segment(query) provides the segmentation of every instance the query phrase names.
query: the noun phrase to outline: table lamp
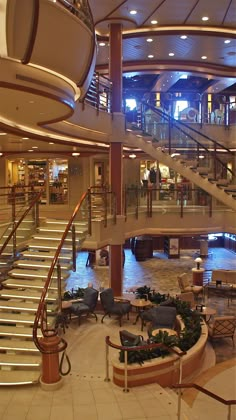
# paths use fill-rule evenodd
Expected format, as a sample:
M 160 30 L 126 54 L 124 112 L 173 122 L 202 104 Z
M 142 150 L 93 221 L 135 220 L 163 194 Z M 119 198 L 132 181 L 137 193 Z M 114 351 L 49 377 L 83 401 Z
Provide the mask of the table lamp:
M 200 267 L 201 262 L 202 264 L 202 259 L 199 257 L 198 256 L 195 260 L 195 261 L 197 264 L 197 268 L 199 271 Z

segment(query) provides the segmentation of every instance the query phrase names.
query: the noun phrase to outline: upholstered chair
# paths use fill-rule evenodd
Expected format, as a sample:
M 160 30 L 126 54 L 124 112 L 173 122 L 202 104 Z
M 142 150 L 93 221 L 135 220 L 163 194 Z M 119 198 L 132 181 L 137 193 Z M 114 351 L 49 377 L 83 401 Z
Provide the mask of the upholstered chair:
M 105 313 L 101 320 L 102 324 L 104 322 L 103 321 L 106 316 L 116 315 L 118 316 L 120 327 L 123 315 L 127 315 L 127 319 L 129 319 L 129 313 L 131 309 L 131 305 L 129 301 L 125 299 L 114 298 L 114 294 L 112 288 L 108 288 L 101 292 L 100 297 L 102 306 Z
M 233 342 L 233 347 L 234 345 L 234 335 L 236 327 L 236 317 L 234 316 L 220 316 L 218 317 L 214 317 L 214 319 L 212 323 L 208 325 L 208 331 L 210 340 L 211 339 L 226 338 L 230 337 L 231 338 Z
M 203 293 L 203 286 L 201 286 L 193 285 L 189 278 L 187 273 L 180 274 L 182 275 L 177 276 L 178 283 L 181 293 L 192 292 L 196 298 L 197 298 L 200 293 Z

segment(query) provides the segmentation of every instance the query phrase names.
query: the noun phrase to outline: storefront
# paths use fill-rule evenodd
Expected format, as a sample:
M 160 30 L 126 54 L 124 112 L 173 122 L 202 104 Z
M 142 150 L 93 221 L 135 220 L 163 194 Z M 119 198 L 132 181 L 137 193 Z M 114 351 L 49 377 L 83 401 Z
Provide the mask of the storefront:
M 43 190 L 41 204 L 68 204 L 68 160 L 59 158 L 55 159 L 35 159 L 29 160 L 21 159 L 17 159 L 13 161 L 7 160 L 8 182 L 9 185 L 15 185 L 19 186 L 24 185 L 28 185 L 33 187 L 37 191 Z

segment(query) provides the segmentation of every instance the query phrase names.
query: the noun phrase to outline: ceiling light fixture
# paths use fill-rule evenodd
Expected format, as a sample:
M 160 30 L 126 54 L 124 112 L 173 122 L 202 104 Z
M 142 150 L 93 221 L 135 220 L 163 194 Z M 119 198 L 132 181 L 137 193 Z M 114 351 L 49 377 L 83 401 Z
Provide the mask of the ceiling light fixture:
M 154 58 L 154 55 L 150 54 L 149 56 L 148 54 L 148 58 Z
M 172 51 L 171 53 L 170 51 L 169 56 L 174 56 L 175 55 Z
M 136 155 L 135 154 L 131 154 L 130 153 L 129 158 L 134 159 L 136 158 Z
M 202 56 L 201 59 L 206 60 L 207 58 L 207 56 Z
M 0 132 L 0 134 L 1 136 L 6 135 L 8 134 L 4 132 Z
M 158 21 L 157 20 L 153 20 L 152 19 L 151 24 L 154 25 L 158 24 Z
M 72 155 L 73 157 L 77 157 L 81 154 L 78 152 L 73 152 Z
M 187 37 L 186 35 L 183 35 L 179 37 L 184 40 L 188 38 Z
M 202 21 L 208 21 L 209 19 L 209 17 L 205 16 L 203 16 L 202 19 Z
M 105 42 L 101 42 L 100 41 L 99 46 L 103 46 L 102 47 L 106 45 Z
M 154 41 L 153 40 L 152 38 L 148 38 L 146 41 L 150 43 Z
M 136 15 L 137 13 L 137 11 L 135 10 L 131 10 L 130 13 L 132 15 Z
M 232 43 L 231 42 L 231 40 L 228 39 L 223 42 L 226 44 Z
M 28 137 L 24 137 L 21 139 L 25 140 L 29 140 L 29 138 Z

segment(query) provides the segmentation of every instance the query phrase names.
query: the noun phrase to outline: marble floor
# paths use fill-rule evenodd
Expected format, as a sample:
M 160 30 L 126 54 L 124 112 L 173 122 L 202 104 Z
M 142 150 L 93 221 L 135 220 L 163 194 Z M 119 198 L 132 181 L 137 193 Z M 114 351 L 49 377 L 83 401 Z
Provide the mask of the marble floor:
M 129 393 L 125 393 L 111 382 L 105 382 L 105 337 L 110 336 L 111 341 L 119 343 L 118 336 L 120 328 L 115 318 L 105 318 L 104 323 L 100 322 L 102 314 L 98 314 L 98 323 L 92 317 L 82 321 L 80 328 L 76 319 L 71 322 L 65 333 L 65 338 L 68 343 L 67 353 L 71 364 L 71 370 L 69 375 L 63 376 L 63 386 L 57 391 L 44 391 L 39 385 L 29 386 L 19 388 L 15 387 L 1 388 L 0 393 L 0 420 L 9 420 L 78 420 L 177 420 L 176 395 L 172 396 L 174 391 L 164 390 L 155 384 L 131 389 Z M 195 251 L 182 251 L 180 259 L 176 260 L 168 260 L 165 255 L 160 252 L 156 251 L 153 258 L 143 262 L 137 262 L 130 250 L 126 250 L 123 287 L 124 292 L 145 284 L 162 293 L 175 294 L 179 292 L 176 277 L 178 273 L 190 272 L 194 265 Z M 204 386 L 217 394 L 229 399 L 236 399 L 235 381 L 236 377 L 236 347 L 233 348 L 231 339 L 214 341 L 213 345 L 208 342 L 205 362 L 199 375 L 194 381 Z M 219 404 L 192 390 L 186 390 L 183 396 L 183 411 L 180 420 L 202 420 L 209 419 L 220 420 L 227 419 L 227 409 L 222 405 L 219 409 Z M 107 268 L 93 268 L 86 267 L 87 253 L 81 252 L 78 257 L 77 271 L 70 276 L 67 283 L 67 289 L 87 286 L 88 282 L 92 282 L 96 288 L 108 286 L 108 278 L 109 274 Z M 213 249 L 211 256 L 204 261 L 204 269 L 221 268 L 236 269 L 236 255 L 223 249 Z M 228 305 L 228 300 L 217 297 L 211 297 L 206 304 L 215 308 L 218 314 L 236 314 L 236 298 Z M 140 324 L 133 325 L 134 313 L 129 321 L 125 318 L 121 327 L 135 333 L 140 333 Z M 110 349 L 109 360 L 116 355 L 116 349 Z M 232 412 L 231 420 L 236 420 L 236 408 Z M 68 366 L 65 361 L 62 366 L 63 373 L 67 370 Z M 147 336 L 145 330 L 142 335 Z

